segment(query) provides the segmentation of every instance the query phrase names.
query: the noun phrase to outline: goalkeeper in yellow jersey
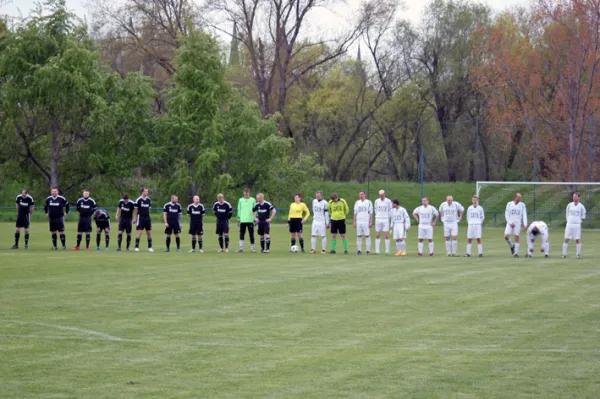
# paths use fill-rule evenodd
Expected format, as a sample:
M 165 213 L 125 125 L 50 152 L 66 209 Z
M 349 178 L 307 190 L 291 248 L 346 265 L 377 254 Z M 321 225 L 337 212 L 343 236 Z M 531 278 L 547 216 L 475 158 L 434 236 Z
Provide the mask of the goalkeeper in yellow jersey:
M 289 227 L 289 231 L 291 234 L 291 244 L 292 246 L 296 245 L 296 237 L 298 237 L 299 242 L 301 249 L 303 253 L 305 252 L 304 247 L 304 241 L 302 233 L 303 228 L 303 224 L 307 221 L 310 216 L 310 212 L 308 208 L 305 203 L 301 202 L 302 196 L 300 193 L 297 193 L 294 198 L 294 202 L 290 206 L 288 220 Z
M 345 200 L 341 198 L 335 193 L 333 193 L 329 202 L 329 210 L 331 222 L 332 244 L 332 249 L 329 254 L 335 254 L 337 245 L 337 234 L 341 234 L 344 250 L 344 254 L 348 255 L 348 244 L 346 236 L 346 218 L 349 212 L 348 206 Z

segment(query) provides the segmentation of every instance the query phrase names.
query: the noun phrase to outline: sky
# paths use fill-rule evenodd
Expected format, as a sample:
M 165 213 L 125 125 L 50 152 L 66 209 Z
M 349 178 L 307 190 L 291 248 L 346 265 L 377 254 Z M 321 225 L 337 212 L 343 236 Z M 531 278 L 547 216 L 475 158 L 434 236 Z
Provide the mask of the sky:
M 345 15 L 351 10 L 356 10 L 361 0 L 346 0 L 346 6 L 339 7 L 331 12 L 319 12 L 316 18 L 320 20 L 320 23 L 330 25 L 339 25 L 340 20 L 343 23 Z M 27 16 L 39 0 L 3 0 L 10 2 L 0 9 L 0 14 L 6 14 L 14 17 L 18 17 L 20 12 L 23 16 Z M 427 1 L 415 0 L 406 0 L 406 9 L 401 14 L 414 22 L 418 22 L 423 9 Z M 531 2 L 533 0 L 484 0 L 492 9 L 495 13 L 517 5 Z M 67 7 L 81 17 L 87 16 L 87 11 L 85 6 L 86 0 L 66 0 Z

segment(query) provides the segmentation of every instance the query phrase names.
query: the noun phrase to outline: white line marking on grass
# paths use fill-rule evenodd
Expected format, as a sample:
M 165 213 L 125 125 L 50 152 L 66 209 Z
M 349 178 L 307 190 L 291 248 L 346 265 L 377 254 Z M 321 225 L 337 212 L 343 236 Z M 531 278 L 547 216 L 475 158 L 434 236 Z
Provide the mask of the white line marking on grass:
M 60 330 L 70 331 L 82 333 L 99 337 L 104 340 L 113 341 L 136 341 L 134 340 L 126 339 L 96 331 L 92 330 L 66 326 L 52 324 L 40 322 L 34 322 L 14 320 L 2 320 L 5 322 L 26 325 L 33 325 L 52 328 Z
M 0 338 L 14 338 L 19 339 L 23 338 L 32 339 L 55 340 L 75 340 L 98 341 L 107 341 L 107 339 L 101 338 L 90 337 L 82 336 L 51 336 L 47 335 L 27 334 L 0 334 Z M 131 342 L 148 343 L 150 342 L 145 340 L 125 339 L 124 338 L 117 340 L 123 342 Z M 109 341 L 115 341 L 114 339 Z

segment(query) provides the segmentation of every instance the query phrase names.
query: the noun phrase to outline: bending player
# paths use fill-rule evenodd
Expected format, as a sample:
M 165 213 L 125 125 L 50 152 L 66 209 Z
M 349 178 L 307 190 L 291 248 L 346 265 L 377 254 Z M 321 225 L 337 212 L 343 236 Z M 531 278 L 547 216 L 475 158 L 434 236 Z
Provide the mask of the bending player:
M 96 251 L 100 251 L 101 234 L 103 230 L 105 233 L 105 251 L 109 251 L 110 235 L 110 216 L 106 210 L 102 209 L 97 209 L 94 213 L 93 217 L 96 224 L 96 245 Z
M 534 242 L 540 237 L 542 245 L 541 250 L 545 255 L 547 259 L 549 256 L 548 227 L 546 223 L 542 221 L 533 221 L 527 230 L 528 251 L 527 258 L 531 258 L 534 251 Z

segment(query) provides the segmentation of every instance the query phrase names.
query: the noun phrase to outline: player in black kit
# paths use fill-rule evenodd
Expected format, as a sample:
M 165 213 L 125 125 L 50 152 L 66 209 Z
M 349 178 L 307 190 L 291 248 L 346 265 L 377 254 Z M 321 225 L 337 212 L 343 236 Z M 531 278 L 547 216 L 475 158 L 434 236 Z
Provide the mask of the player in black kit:
M 276 208 L 270 203 L 264 200 L 264 194 L 259 193 L 256 198 L 257 202 L 252 211 L 253 211 L 258 228 L 258 234 L 260 238 L 261 253 L 270 253 L 270 223 L 277 213 Z
M 119 223 L 118 242 L 118 246 L 117 251 L 121 251 L 122 240 L 124 231 L 127 235 L 127 239 L 126 248 L 128 252 L 130 247 L 131 242 L 131 238 L 132 224 L 135 205 L 130 199 L 129 195 L 125 193 L 122 198 L 119 202 L 118 207 L 116 213 L 116 219 Z
M 79 199 L 76 204 L 76 209 L 79 213 L 77 240 L 77 245 L 72 249 L 75 251 L 79 251 L 83 233 L 86 233 L 86 250 L 90 251 L 90 234 L 92 230 L 92 217 L 97 207 L 96 201 L 90 197 L 89 190 L 85 189 L 83 192 L 83 197 Z
M 52 241 L 53 245 L 52 250 L 57 250 L 57 233 L 59 234 L 63 249 L 66 250 L 66 237 L 64 232 L 65 228 L 64 223 L 64 217 L 68 215 L 69 209 L 69 202 L 63 197 L 58 194 L 58 188 L 52 188 L 51 195 L 46 199 L 44 208 L 46 216 L 49 218 L 49 225 L 52 236 Z
M 15 238 L 15 243 L 10 249 L 19 249 L 19 241 L 21 232 L 21 228 L 25 230 L 25 249 L 28 249 L 29 235 L 30 217 L 33 212 L 35 207 L 33 198 L 29 195 L 27 190 L 22 190 L 21 194 L 16 197 L 16 208 L 17 214 Z
M 196 243 L 198 243 L 198 250 L 201 254 L 203 251 L 203 215 L 205 214 L 205 210 L 204 206 L 200 202 L 200 197 L 196 195 L 193 198 L 193 203 L 189 205 L 187 209 L 187 213 L 190 218 L 190 224 L 189 233 L 192 237 L 192 248 L 189 252 L 196 252 Z
M 216 234 L 218 235 L 219 239 L 218 238 L 220 248 L 219 248 L 218 252 L 229 252 L 228 246 L 229 244 L 229 223 L 231 218 L 233 214 L 233 209 L 229 203 L 225 200 L 223 194 L 217 194 L 218 201 L 214 203 L 213 207 L 213 211 L 217 219 L 216 228 Z
M 150 213 L 152 202 L 148 195 L 148 189 L 144 187 L 141 191 L 141 196 L 136 199 L 134 217 L 136 217 L 136 227 L 137 233 L 134 251 L 138 252 L 140 239 L 143 231 L 146 230 L 148 242 L 148 252 L 155 252 L 152 248 L 152 239 L 151 232 L 152 230 Z
M 110 235 L 110 216 L 106 210 L 102 209 L 97 209 L 94 213 L 94 220 L 96 224 L 96 245 L 97 243 L 96 251 L 100 251 L 101 233 L 103 230 L 105 233 L 105 251 L 109 251 Z
M 178 201 L 178 195 L 171 195 L 171 202 L 167 203 L 163 206 L 163 217 L 165 225 L 166 245 L 164 252 L 170 252 L 171 236 L 173 234 L 175 235 L 177 248 L 177 252 L 180 252 L 180 238 L 179 234 L 181 231 L 182 226 L 181 222 L 182 208 Z

